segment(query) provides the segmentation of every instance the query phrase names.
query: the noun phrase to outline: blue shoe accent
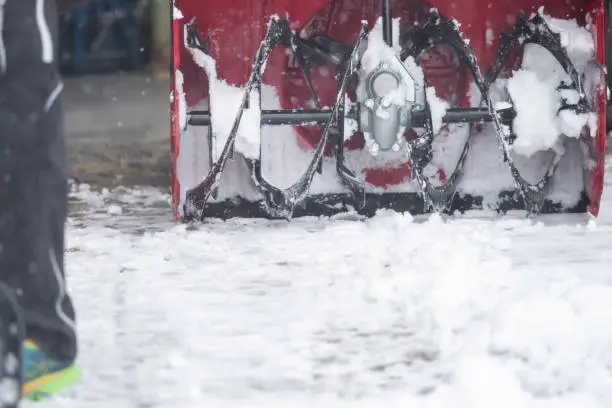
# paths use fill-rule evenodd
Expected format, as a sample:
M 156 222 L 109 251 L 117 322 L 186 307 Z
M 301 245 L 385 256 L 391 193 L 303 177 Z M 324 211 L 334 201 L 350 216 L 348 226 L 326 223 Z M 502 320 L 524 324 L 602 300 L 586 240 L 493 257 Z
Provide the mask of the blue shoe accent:
M 74 385 L 80 381 L 80 372 L 72 361 L 61 361 L 48 358 L 38 347 L 32 340 L 26 340 L 23 344 L 23 362 L 24 368 L 23 393 L 24 397 L 37 401 L 50 397 Z

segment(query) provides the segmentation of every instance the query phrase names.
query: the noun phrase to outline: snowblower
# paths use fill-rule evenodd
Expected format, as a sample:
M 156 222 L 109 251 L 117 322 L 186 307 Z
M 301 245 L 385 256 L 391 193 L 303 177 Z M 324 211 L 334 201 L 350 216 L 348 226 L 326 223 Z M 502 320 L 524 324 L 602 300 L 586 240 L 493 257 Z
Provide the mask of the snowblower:
M 350 211 L 369 216 L 382 209 L 416 213 L 465 211 L 474 209 L 523 210 L 530 214 L 565 212 L 598 212 L 603 186 L 606 133 L 606 94 L 605 57 L 606 11 L 604 0 L 461 0 L 312 0 L 308 1 L 286 0 L 173 0 L 173 76 L 171 98 L 173 168 L 173 202 L 176 215 L 181 220 L 240 217 L 290 218 L 301 216 L 327 216 Z

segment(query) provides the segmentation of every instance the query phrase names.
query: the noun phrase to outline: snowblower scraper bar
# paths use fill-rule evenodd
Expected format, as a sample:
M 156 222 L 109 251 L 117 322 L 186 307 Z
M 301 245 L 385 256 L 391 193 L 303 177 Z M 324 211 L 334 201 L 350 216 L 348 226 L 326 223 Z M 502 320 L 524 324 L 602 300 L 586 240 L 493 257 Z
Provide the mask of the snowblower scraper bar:
M 266 35 L 255 58 L 251 75 L 245 87 L 241 105 L 222 151 L 201 183 L 187 192 L 184 209 L 184 219 L 235 216 L 259 216 L 288 219 L 296 215 L 336 213 L 338 208 L 353 208 L 365 214 L 371 214 L 378 208 L 391 208 L 413 212 L 432 211 L 450 211 L 473 208 L 478 199 L 466 196 L 457 197 L 457 189 L 469 148 L 470 136 L 466 140 L 454 170 L 441 186 L 434 186 L 425 175 L 425 167 L 431 160 L 431 150 L 435 134 L 431 109 L 426 97 L 422 104 L 414 103 L 406 114 L 407 123 L 401 123 L 406 129 L 421 128 L 425 131 L 413 140 L 399 140 L 392 148 L 405 152 L 410 162 L 412 179 L 418 187 L 421 204 L 407 203 L 407 193 L 366 194 L 363 183 L 350 168 L 344 158 L 344 119 L 359 120 L 362 114 L 358 103 L 345 112 L 345 99 L 348 86 L 355 88 L 359 85 L 357 74 L 365 51 L 369 33 L 367 23 L 363 22 L 358 42 L 351 46 L 320 36 L 310 39 L 301 39 L 285 19 L 271 18 Z M 545 199 L 561 157 L 558 152 L 551 161 L 543 178 L 535 184 L 528 183 L 521 175 L 510 154 L 513 138 L 512 123 L 517 114 L 513 106 L 495 107 L 489 92 L 490 87 L 502 71 L 504 61 L 513 50 L 528 43 L 538 44 L 550 52 L 570 77 L 572 83 L 564 83 L 561 89 L 575 91 L 580 97 L 576 104 L 565 103 L 560 110 L 571 110 L 578 114 L 592 111 L 586 99 L 581 78 L 561 44 L 559 34 L 553 32 L 539 14 L 529 19 L 520 13 L 512 33 L 502 35 L 496 61 L 485 77 L 478 67 L 475 54 L 463 37 L 454 19 L 443 20 L 435 9 L 431 9 L 428 19 L 407 30 L 401 37 L 402 53 L 395 58 L 403 64 L 411 58 L 418 64 L 420 57 L 433 46 L 442 44 L 452 48 L 463 65 L 468 69 L 481 96 L 481 107 L 447 109 L 441 123 L 464 123 L 475 124 L 488 122 L 494 125 L 498 145 L 514 179 L 516 191 L 499 193 L 503 198 L 500 210 L 522 206 L 530 214 L 559 211 L 559 206 Z M 231 206 L 226 202 L 209 202 L 216 194 L 227 160 L 233 158 L 235 141 L 244 111 L 248 108 L 251 91 L 261 89 L 261 77 L 267 59 L 273 49 L 279 45 L 289 49 L 302 73 L 317 109 L 301 110 L 260 110 L 260 125 L 285 125 L 289 126 L 324 125 L 324 130 L 307 169 L 300 179 L 287 189 L 280 189 L 265 181 L 261 171 L 261 158 L 244 158 L 250 170 L 253 181 L 261 193 L 264 201 L 250 204 L 247 200 L 233 199 Z M 338 67 L 336 102 L 331 109 L 321 109 L 309 75 L 309 66 L 322 58 Z M 332 141 L 337 173 L 350 194 L 307 195 L 315 173 L 321 171 L 325 148 Z M 185 43 L 192 51 L 208 54 L 207 44 L 201 40 L 194 20 L 185 26 Z M 187 111 L 187 125 L 212 127 L 214 119 L 208 111 Z M 383 0 L 383 39 L 391 47 L 392 27 L 389 0 Z M 588 199 L 584 197 L 575 209 L 563 209 L 567 211 L 582 211 Z M 242 211 L 229 214 L 228 207 L 242 207 Z

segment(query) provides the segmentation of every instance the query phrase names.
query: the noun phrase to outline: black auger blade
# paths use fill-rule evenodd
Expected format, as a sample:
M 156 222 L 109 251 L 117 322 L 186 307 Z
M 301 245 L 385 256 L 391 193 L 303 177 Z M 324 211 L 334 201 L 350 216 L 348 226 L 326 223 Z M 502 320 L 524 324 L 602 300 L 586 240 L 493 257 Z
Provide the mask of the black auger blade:
M 353 46 L 326 36 L 318 34 L 308 38 L 303 38 L 295 31 L 295 42 L 299 45 L 305 61 L 309 67 L 323 65 L 330 62 L 337 66 L 346 66 L 353 52 Z
M 356 70 L 364 50 L 362 46 L 369 32 L 367 24 L 363 23 L 357 43 L 353 49 L 341 78 L 340 84 L 338 88 L 337 97 L 329 119 L 326 124 L 322 135 L 309 165 L 307 169 L 297 182 L 287 189 L 281 190 L 276 188 L 270 192 L 266 196 L 270 214 L 273 216 L 287 219 L 291 218 L 296 207 L 302 203 L 308 192 L 315 174 L 321 166 L 323 160 L 325 148 L 328 143 L 332 126 L 337 125 L 339 119 L 338 114 L 341 106 L 344 107 L 343 102 L 350 78 Z
M 458 29 L 458 25 L 454 19 L 443 20 L 437 11 L 432 10 L 427 20 L 404 33 L 401 38 L 402 51 L 399 58 L 403 61 L 409 57 L 413 57 L 417 63 L 428 50 L 437 45 L 446 45 L 451 47 L 464 66 L 468 68 L 481 93 L 486 97 L 488 95 L 484 79 L 476 62 L 475 53 L 465 41 Z M 429 105 L 426 100 L 424 124 L 425 131 L 423 135 L 407 144 L 407 152 L 412 165 L 412 174 L 421 192 L 426 208 L 439 212 L 447 211 L 450 207 L 455 195 L 469 149 L 470 137 L 465 141 L 461 154 L 453 172 L 446 182 L 439 186 L 434 186 L 423 174 L 424 168 L 431 160 L 431 149 L 434 138 L 433 123 Z
M 238 130 L 244 110 L 248 108 L 249 94 L 254 87 L 260 88 L 262 71 L 264 65 L 272 50 L 278 46 L 287 47 L 292 51 L 309 85 L 310 90 L 317 105 L 318 101 L 309 75 L 304 53 L 305 48 L 312 51 L 290 28 L 287 16 L 281 20 L 272 20 L 269 25 L 267 34 L 258 51 L 251 76 L 245 87 L 243 100 L 221 154 L 203 181 L 197 186 L 187 191 L 184 212 L 187 218 L 196 217 L 200 218 L 204 216 L 203 211 L 210 198 L 216 194 L 224 168 L 233 151 Z M 268 183 L 261 174 L 261 156 L 258 160 L 246 159 L 247 164 L 250 168 L 253 180 L 262 193 L 266 203 L 267 211 L 272 217 L 291 218 L 295 208 L 305 197 L 310 187 L 315 173 L 321 170 L 324 150 L 328 142 L 330 131 L 333 124 L 337 124 L 339 107 L 338 101 L 331 111 L 321 139 L 308 168 L 302 177 L 290 188 L 282 190 Z M 186 41 L 188 46 L 201 52 L 206 52 L 204 44 L 199 37 L 194 20 L 186 28 Z M 353 58 L 349 62 L 349 68 L 344 72 L 340 96 L 345 93 L 349 78 L 353 73 L 355 65 L 352 61 L 359 61 L 359 57 Z M 360 41 L 364 39 L 367 34 L 367 27 L 363 26 Z M 356 46 L 354 50 L 362 49 Z M 352 51 L 351 57 L 356 53 Z
M 293 32 L 290 39 L 290 48 L 295 59 L 305 79 L 313 101 L 317 109 L 321 109 L 321 106 L 312 82 L 311 76 L 304 55 L 303 51 L 304 47 L 301 42 L 301 39 Z
M 356 209 L 361 209 L 365 204 L 366 197 L 364 183 L 357 176 L 347 163 L 344 150 L 345 136 L 345 120 L 347 113 L 345 108 L 346 94 L 346 87 L 344 84 L 344 91 L 342 91 L 345 78 L 344 76 L 337 79 L 337 90 L 339 98 L 337 102 L 336 129 L 335 157 L 336 161 L 336 172 L 342 183 L 351 193 Z M 351 79 L 355 74 L 359 67 L 355 65 L 351 70 L 350 63 L 348 68 L 341 66 L 341 71 L 348 75 L 348 84 L 352 85 Z
M 203 41 L 200 36 L 197 27 L 196 18 L 194 17 L 190 22 L 185 24 L 185 43 L 187 47 L 199 50 L 205 54 L 210 55 L 210 40 Z
M 252 72 L 245 87 L 241 104 L 239 108 L 232 127 L 219 158 L 212 166 L 209 172 L 203 181 L 195 187 L 187 191 L 184 208 L 184 212 L 187 217 L 196 217 L 201 218 L 204 216 L 203 211 L 206 204 L 210 198 L 216 191 L 220 183 L 221 177 L 228 160 L 232 156 L 236 138 L 243 114 L 248 105 L 250 94 L 254 86 L 261 81 L 261 72 L 263 67 L 273 48 L 287 38 L 283 36 L 286 32 L 278 19 L 272 19 L 268 25 L 267 33 L 265 38 L 261 43 L 255 58 Z M 199 42 L 195 39 L 199 37 L 197 33 L 195 22 L 191 25 L 186 27 L 186 39 L 191 39 L 192 43 L 196 45 L 195 49 L 202 51 L 197 45 Z

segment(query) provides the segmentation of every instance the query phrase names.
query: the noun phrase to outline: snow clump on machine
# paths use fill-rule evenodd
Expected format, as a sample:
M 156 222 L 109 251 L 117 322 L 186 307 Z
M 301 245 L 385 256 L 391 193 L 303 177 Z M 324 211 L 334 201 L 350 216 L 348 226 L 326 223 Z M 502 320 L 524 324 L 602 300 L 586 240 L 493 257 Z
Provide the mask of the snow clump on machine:
M 596 120 L 594 113 L 578 113 L 569 109 L 561 110 L 563 103 L 576 104 L 581 97 L 575 90 L 559 90 L 560 85 L 571 83 L 571 79 L 557 60 L 544 48 L 535 44 L 525 44 L 522 66 L 507 81 L 507 88 L 517 113 L 512 126 L 516 137 L 512 147 L 516 153 L 529 157 L 540 151 L 562 149 L 560 139 L 561 135 L 578 139 L 587 125 L 591 127 Z M 586 28 L 579 26 L 576 20 L 564 20 L 556 19 L 544 14 L 542 7 L 539 11 L 552 31 L 559 34 L 562 44 L 579 73 L 583 74 L 586 69 L 588 61 L 592 60 L 594 55 L 594 43 L 591 35 Z

